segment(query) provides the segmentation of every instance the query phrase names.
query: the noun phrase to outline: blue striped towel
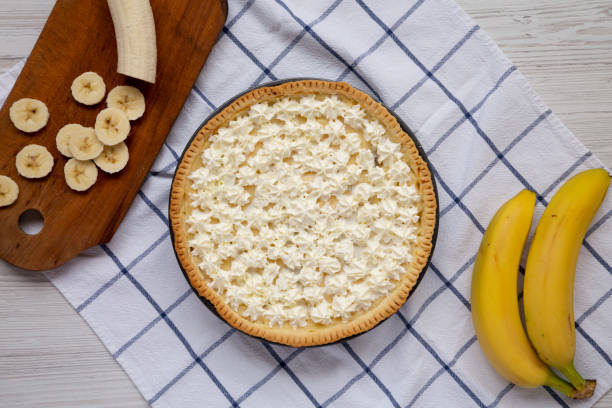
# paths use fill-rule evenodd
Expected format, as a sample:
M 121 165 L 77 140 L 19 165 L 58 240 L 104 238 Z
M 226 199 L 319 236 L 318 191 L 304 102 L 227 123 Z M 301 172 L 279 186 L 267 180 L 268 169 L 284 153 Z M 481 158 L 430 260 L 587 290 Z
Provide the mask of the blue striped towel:
M 612 194 L 608 196 L 589 231 L 580 255 L 575 298 L 577 333 L 577 363 L 579 371 L 600 381 L 594 398 L 584 402 L 571 402 L 550 389 L 521 389 L 506 382 L 488 365 L 475 338 L 470 315 L 469 289 L 473 262 L 483 231 L 497 207 L 523 187 L 538 192 L 537 218 L 559 185 L 571 175 L 584 169 L 603 166 L 538 99 L 524 78 L 484 32 L 451 0 L 365 1 L 231 0 L 228 21 L 177 121 L 123 223 L 109 244 L 92 248 L 64 266 L 46 274 L 95 331 L 129 375 L 148 402 L 156 407 L 329 407 L 481 407 L 590 406 L 612 386 L 612 220 Z M 237 332 L 213 316 L 190 290 L 176 263 L 169 238 L 167 208 L 170 183 L 180 153 L 200 123 L 220 104 L 247 88 L 273 80 L 305 76 L 344 80 L 376 97 L 397 113 L 415 133 L 432 161 L 440 195 L 440 229 L 436 252 L 421 284 L 400 311 L 369 333 L 346 342 L 318 348 L 296 349 L 268 344 Z M 19 67 L 1 79 L 5 95 L 19 71 Z

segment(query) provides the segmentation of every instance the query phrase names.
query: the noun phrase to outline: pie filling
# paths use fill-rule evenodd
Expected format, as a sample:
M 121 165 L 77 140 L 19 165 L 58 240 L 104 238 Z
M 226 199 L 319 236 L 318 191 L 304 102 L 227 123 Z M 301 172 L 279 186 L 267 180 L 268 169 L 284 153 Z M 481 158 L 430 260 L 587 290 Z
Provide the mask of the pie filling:
M 394 289 L 412 261 L 418 240 L 422 202 L 417 181 L 401 151 L 401 144 L 391 141 L 385 128 L 376 118 L 370 117 L 358 103 L 335 95 L 303 94 L 252 105 L 211 135 L 200 157 L 202 165 L 190 173 L 189 202 L 186 219 L 188 243 L 192 257 L 206 278 L 207 284 L 235 311 L 250 321 L 285 327 L 325 326 L 350 320 L 370 308 Z

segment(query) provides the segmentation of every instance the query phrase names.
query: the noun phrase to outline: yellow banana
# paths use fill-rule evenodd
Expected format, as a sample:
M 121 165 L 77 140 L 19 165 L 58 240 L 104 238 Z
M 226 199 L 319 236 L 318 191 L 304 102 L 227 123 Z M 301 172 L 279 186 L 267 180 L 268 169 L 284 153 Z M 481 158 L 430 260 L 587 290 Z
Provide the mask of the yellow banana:
M 577 174 L 565 183 L 554 196 L 539 221 L 527 259 L 524 284 L 524 308 L 528 335 L 540 358 L 547 364 L 563 373 L 576 389 L 586 394 L 592 394 L 595 387 L 595 381 L 585 381 L 576 370 L 573 362 L 575 350 L 575 330 L 573 304 L 573 293 L 576 264 L 580 248 L 588 227 L 604 198 L 610 182 L 610 177 L 604 169 L 593 169 Z
M 531 224 L 536 197 L 533 192 L 523 190 L 499 209 L 491 221 L 484 235 L 475 261 L 471 289 L 471 307 L 473 323 L 478 340 L 484 353 L 495 369 L 507 380 L 522 387 L 531 388 L 547 385 L 559 390 L 569 397 L 575 398 L 575 391 L 572 386 L 553 373 L 539 358 L 531 345 L 523 328 L 519 314 L 517 290 L 517 277 L 521 255 Z

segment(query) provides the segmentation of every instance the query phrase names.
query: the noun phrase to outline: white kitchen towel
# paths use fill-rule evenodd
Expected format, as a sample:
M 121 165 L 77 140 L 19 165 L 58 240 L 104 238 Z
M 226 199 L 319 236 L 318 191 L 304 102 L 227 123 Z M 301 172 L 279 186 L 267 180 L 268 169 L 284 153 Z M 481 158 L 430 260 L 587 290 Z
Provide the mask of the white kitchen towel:
M 353 407 L 590 406 L 612 386 L 612 193 L 608 196 L 590 229 L 580 255 L 576 280 L 577 366 L 581 374 L 599 381 L 594 398 L 574 403 L 550 389 L 522 389 L 506 382 L 488 364 L 475 337 L 470 314 L 469 292 L 474 258 L 485 227 L 497 208 L 524 187 L 538 192 L 537 220 L 559 185 L 577 171 L 602 166 L 536 96 L 524 78 L 484 32 L 451 0 L 353 1 L 243 0 L 230 2 L 228 20 L 184 108 L 127 215 L 110 244 L 92 248 L 47 276 L 95 331 L 135 383 L 147 401 L 156 407 Z M 189 139 L 210 112 L 236 94 L 264 82 L 293 77 L 313 77 L 346 81 L 383 101 L 414 131 L 431 160 L 438 185 L 440 205 L 440 227 L 434 257 L 419 286 L 399 312 L 368 333 L 351 340 L 324 347 L 297 349 L 269 344 L 236 331 L 215 317 L 190 290 L 175 260 L 169 236 L 167 211 L 170 185 L 177 160 Z M 1 78 L 4 99 L 20 68 Z

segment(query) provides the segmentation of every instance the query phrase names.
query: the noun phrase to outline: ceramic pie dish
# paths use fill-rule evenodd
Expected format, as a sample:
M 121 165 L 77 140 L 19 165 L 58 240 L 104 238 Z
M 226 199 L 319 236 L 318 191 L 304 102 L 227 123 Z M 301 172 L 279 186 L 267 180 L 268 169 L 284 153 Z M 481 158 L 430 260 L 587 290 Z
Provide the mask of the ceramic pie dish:
M 207 119 L 185 149 L 173 179 L 169 209 L 173 244 L 178 261 L 190 284 L 207 305 L 226 322 L 245 333 L 271 341 L 296 347 L 327 344 L 368 331 L 397 311 L 420 280 L 432 254 L 437 231 L 438 209 L 436 186 L 424 153 L 408 129 L 384 107 L 369 96 L 346 83 L 304 79 L 270 84 L 248 91 L 224 105 Z

